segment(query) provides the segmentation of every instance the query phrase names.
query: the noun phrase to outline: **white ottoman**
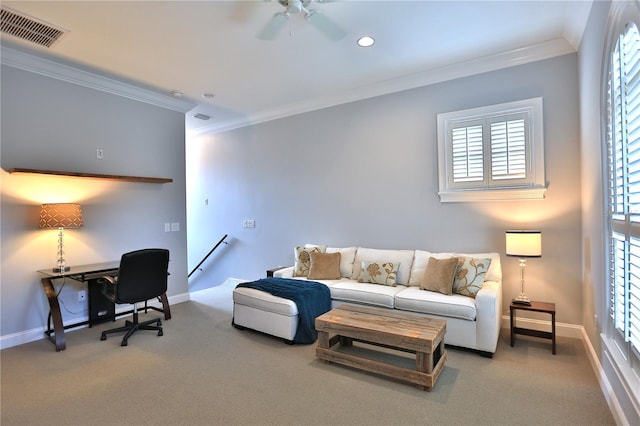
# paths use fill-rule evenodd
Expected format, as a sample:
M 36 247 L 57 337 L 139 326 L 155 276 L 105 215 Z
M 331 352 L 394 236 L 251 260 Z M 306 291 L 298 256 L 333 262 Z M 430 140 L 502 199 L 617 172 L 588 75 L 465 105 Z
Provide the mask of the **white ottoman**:
M 286 343 L 292 344 L 297 330 L 298 322 L 298 310 L 296 304 L 290 300 L 274 296 L 266 292 L 250 288 L 241 287 L 233 289 L 233 323 L 234 327 L 241 329 L 247 328 L 284 339 Z

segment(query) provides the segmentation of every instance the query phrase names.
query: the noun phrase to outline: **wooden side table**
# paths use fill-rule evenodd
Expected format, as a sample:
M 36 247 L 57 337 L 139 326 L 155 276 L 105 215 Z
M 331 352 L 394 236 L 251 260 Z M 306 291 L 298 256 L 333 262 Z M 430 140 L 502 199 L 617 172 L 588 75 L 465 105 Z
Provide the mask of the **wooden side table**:
M 513 348 L 516 334 L 526 335 L 548 339 L 552 340 L 552 354 L 556 355 L 556 337 L 555 316 L 556 312 L 554 303 L 532 301 L 530 307 L 529 305 L 517 304 L 512 302 L 510 306 L 510 343 Z M 547 313 L 551 315 L 551 332 L 547 332 L 523 328 L 519 327 L 515 327 L 515 310 L 520 310 Z

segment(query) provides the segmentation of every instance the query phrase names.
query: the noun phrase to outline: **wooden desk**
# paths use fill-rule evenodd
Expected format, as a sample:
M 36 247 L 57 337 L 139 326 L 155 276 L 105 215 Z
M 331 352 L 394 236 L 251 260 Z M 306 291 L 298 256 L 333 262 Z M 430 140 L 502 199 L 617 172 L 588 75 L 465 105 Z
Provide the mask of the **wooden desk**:
M 555 304 L 553 303 L 532 301 L 530 306 L 521 304 L 511 303 L 510 308 L 510 343 L 513 348 L 516 334 L 526 335 L 548 339 L 552 340 L 552 354 L 556 355 L 556 341 L 555 318 Z M 522 310 L 547 313 L 551 315 L 551 332 L 546 332 L 537 330 L 533 330 L 519 327 L 515 327 L 515 310 Z
M 51 269 L 36 271 L 42 276 L 41 283 L 48 300 L 50 310 L 45 334 L 49 340 L 55 343 L 56 351 L 62 351 L 66 349 L 65 330 L 85 325 L 91 326 L 104 321 L 115 320 L 117 316 L 129 314 L 133 311 L 122 312 L 116 315 L 114 304 L 102 296 L 98 280 L 104 276 L 118 276 L 119 260 L 101 263 L 73 266 L 63 273 L 55 272 Z M 53 284 L 53 280 L 66 278 L 88 283 L 88 300 L 89 320 L 64 325 L 58 299 L 58 295 Z M 171 314 L 166 293 L 160 297 L 163 309 L 145 305 L 144 310 L 153 309 L 164 313 L 164 320 L 171 319 Z M 53 329 L 50 328 L 53 322 Z

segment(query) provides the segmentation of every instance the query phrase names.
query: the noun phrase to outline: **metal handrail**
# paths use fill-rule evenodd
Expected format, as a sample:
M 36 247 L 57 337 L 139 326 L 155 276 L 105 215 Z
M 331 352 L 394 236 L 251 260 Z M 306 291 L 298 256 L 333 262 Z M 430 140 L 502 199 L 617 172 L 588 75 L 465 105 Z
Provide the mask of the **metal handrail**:
M 226 239 L 228 235 L 226 233 L 220 240 L 209 252 L 198 264 L 188 275 L 188 278 L 197 270 L 218 247 L 218 246 L 223 243 L 225 244 L 229 244 L 224 240 Z

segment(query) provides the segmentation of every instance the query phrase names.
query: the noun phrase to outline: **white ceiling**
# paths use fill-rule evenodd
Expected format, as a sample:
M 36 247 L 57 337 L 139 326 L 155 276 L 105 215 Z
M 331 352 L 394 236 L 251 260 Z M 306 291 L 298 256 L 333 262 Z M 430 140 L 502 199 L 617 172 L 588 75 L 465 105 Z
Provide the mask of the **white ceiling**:
M 339 41 L 332 41 L 298 15 L 293 18 L 275 41 L 260 41 L 256 36 L 276 12 L 284 9 L 276 1 L 2 1 L 4 5 L 70 31 L 49 50 L 2 34 L 3 45 L 32 52 L 90 69 L 167 94 L 174 90 L 184 92 L 184 98 L 196 105 L 187 115 L 187 129 L 225 129 L 346 102 L 577 50 L 592 1 L 483 1 L 336 1 L 317 3 L 311 6 L 346 30 L 346 36 Z M 366 33 L 377 40 L 372 48 L 358 48 L 355 40 Z M 197 112 L 212 116 L 207 122 L 192 117 Z M 201 96 L 205 91 L 216 96 L 208 101 Z

